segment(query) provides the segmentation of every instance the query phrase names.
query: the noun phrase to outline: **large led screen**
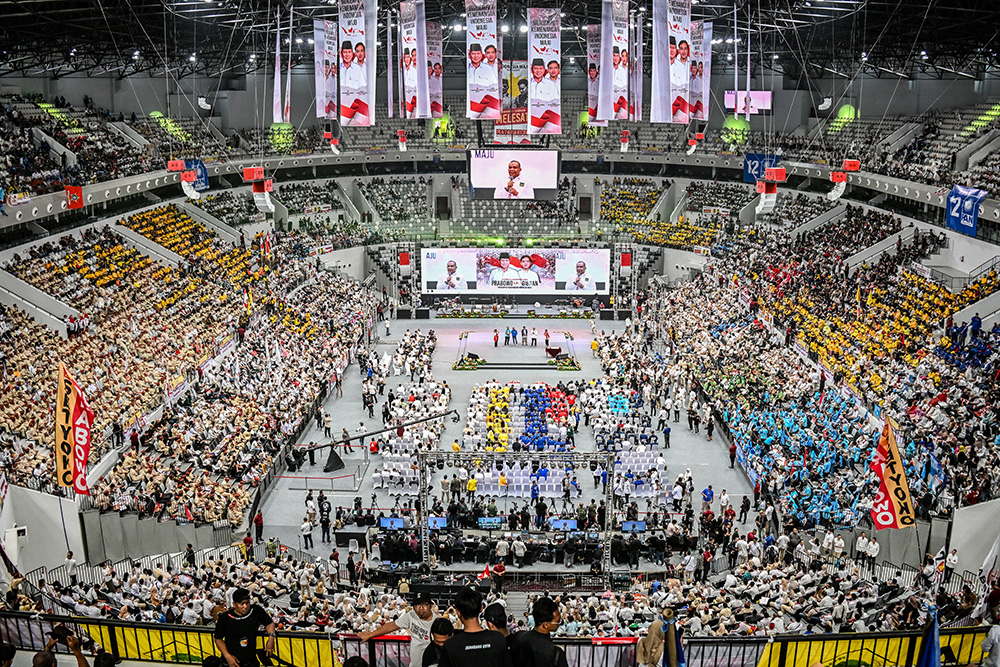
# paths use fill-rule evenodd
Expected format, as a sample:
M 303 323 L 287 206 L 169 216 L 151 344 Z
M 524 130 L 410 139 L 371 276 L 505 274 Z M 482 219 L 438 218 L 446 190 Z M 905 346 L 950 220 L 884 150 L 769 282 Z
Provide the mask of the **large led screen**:
M 468 152 L 468 164 L 470 183 L 474 198 L 483 199 L 556 200 L 559 174 L 559 152 L 554 150 L 505 149 L 476 149 Z
M 422 250 L 421 275 L 423 291 L 429 294 L 476 294 L 553 293 L 600 294 L 608 292 L 610 255 L 609 249 L 577 249 L 511 248 L 497 247 L 493 248 L 460 248 L 426 249 Z

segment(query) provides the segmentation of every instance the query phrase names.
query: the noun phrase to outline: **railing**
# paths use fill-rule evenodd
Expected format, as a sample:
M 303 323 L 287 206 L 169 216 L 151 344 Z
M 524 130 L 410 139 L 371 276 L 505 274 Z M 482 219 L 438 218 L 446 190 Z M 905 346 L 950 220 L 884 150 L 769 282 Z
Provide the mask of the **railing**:
M 807 667 L 817 662 L 832 665 L 853 661 L 873 667 L 914 665 L 921 639 L 920 632 L 870 634 L 776 635 L 770 637 L 688 637 L 684 640 L 687 662 L 690 667 Z M 210 627 L 136 623 L 13 612 L 0 612 L 0 638 L 25 651 L 43 650 L 53 625 L 64 624 L 78 636 L 92 638 L 110 653 L 125 660 L 200 663 L 207 655 L 218 655 Z M 280 664 L 301 667 L 317 665 L 330 666 L 356 655 L 365 658 L 371 667 L 409 667 L 409 643 L 407 637 L 383 637 L 363 644 L 356 636 L 316 632 L 280 632 L 276 642 L 276 656 Z M 577 638 L 555 637 L 555 642 L 565 650 L 569 667 L 636 667 L 636 638 Z M 988 626 L 941 631 L 942 665 L 967 665 L 982 661 L 981 643 L 989 630 Z M 258 652 L 263 648 L 262 638 L 258 638 Z

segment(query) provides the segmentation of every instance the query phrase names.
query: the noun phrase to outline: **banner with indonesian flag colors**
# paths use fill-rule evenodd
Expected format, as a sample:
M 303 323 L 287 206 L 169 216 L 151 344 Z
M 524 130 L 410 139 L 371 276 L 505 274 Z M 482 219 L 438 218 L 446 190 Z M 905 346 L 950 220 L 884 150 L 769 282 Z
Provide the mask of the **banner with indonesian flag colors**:
M 400 5 L 400 39 L 402 76 L 403 86 L 402 105 L 405 118 L 412 119 L 430 118 L 430 103 L 428 97 L 428 81 L 426 24 L 423 0 L 404 0 Z
M 500 116 L 500 64 L 497 34 L 497 7 L 496 0 L 466 0 L 467 74 L 466 78 L 467 92 L 467 117 L 482 120 L 497 120 Z
M 599 93 L 597 111 L 598 120 L 628 119 L 628 7 L 627 0 L 603 0 L 602 7 L 601 42 L 601 57 L 599 67 Z
M 600 24 L 592 24 L 587 26 L 587 50 L 588 124 L 595 126 L 607 126 L 607 121 L 598 121 L 598 108 L 600 92 L 601 41 L 602 37 Z
M 373 0 L 339 0 L 340 11 L 338 35 L 339 55 L 338 69 L 340 81 L 340 121 L 343 126 L 370 126 L 374 123 L 375 82 L 377 1 Z
M 443 25 L 439 22 L 427 21 L 426 26 L 426 42 L 428 66 L 429 70 L 428 79 L 428 95 L 431 118 L 443 118 Z
M 643 30 L 644 14 L 630 22 L 630 36 L 631 52 L 628 56 L 629 88 L 629 120 L 636 122 L 642 121 L 643 87 L 643 73 L 642 69 L 643 55 Z
M 528 135 L 527 108 L 527 94 L 529 77 L 527 60 L 506 60 L 502 62 L 501 70 L 502 74 L 502 105 L 500 117 L 494 124 L 494 143 L 503 144 L 530 144 L 531 140 Z
M 56 479 L 58 485 L 64 487 L 73 487 L 78 494 L 89 495 L 86 476 L 91 446 L 91 437 L 94 414 L 90 408 L 78 384 L 73 380 L 64 364 L 60 362 L 55 415 L 56 428 L 55 437 Z
M 334 121 L 337 117 L 338 105 L 337 82 L 338 77 L 337 24 L 330 21 L 313 20 L 316 99 L 316 117 Z
M 283 122 L 283 111 L 281 87 L 281 39 L 280 35 L 281 31 L 281 15 L 279 9 L 277 15 L 277 24 L 275 30 L 275 59 L 273 89 L 272 100 L 272 119 L 274 123 L 279 123 Z
M 713 23 L 709 22 L 691 22 L 692 44 L 692 57 L 690 70 L 689 99 L 691 120 L 709 121 L 710 88 L 712 53 Z
M 915 526 L 915 512 L 896 439 L 895 433 L 891 419 L 887 419 L 880 438 L 876 452 L 870 466 L 870 470 L 875 473 L 881 483 L 871 511 L 871 518 L 877 530 Z
M 651 102 L 651 122 L 687 123 L 689 119 L 689 96 L 691 49 L 691 0 L 653 0 L 653 60 Z
M 561 32 L 560 8 L 528 8 L 529 79 L 528 84 L 529 117 L 528 134 L 561 134 L 561 107 L 560 103 L 561 89 Z

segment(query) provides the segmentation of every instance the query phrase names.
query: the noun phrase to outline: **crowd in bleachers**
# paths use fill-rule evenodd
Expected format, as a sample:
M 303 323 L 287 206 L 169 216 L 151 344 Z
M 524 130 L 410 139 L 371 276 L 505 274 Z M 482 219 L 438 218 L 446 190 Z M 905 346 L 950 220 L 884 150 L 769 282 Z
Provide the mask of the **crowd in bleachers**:
M 191 204 L 196 206 L 226 224 L 236 227 L 262 221 L 266 217 L 258 209 L 250 192 L 237 193 L 232 191 L 223 191 L 206 195 L 196 200 L 191 200 Z
M 780 193 L 773 211 L 757 216 L 755 221 L 759 224 L 766 224 L 776 228 L 793 229 L 835 208 L 838 204 L 825 198 L 810 197 L 802 193 L 796 195 Z
M 659 200 L 660 196 L 665 188 L 669 187 L 669 183 L 659 184 L 652 179 L 615 177 L 608 182 L 600 184 L 601 199 L 600 203 L 601 223 L 617 230 L 628 229 L 634 223 L 646 220 Z
M 697 181 L 692 181 L 687 188 L 687 210 L 691 211 L 700 212 L 704 209 L 728 209 L 731 215 L 735 215 L 756 196 L 756 193 L 747 186 L 738 184 Z

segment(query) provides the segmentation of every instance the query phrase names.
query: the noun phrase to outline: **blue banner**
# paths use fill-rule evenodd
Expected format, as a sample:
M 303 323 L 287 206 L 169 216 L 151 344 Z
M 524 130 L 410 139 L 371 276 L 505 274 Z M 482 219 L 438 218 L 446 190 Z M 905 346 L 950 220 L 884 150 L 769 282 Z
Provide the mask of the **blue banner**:
M 977 235 L 978 216 L 980 204 L 987 195 L 987 191 L 960 185 L 954 185 L 947 199 L 946 219 L 948 227 L 954 230 L 973 237 Z
M 755 183 L 765 178 L 765 169 L 776 166 L 780 160 L 781 155 L 749 153 L 745 156 L 744 167 L 744 182 L 749 183 Z
M 185 160 L 185 170 L 194 171 L 197 177 L 193 184 L 194 189 L 200 193 L 209 189 L 209 178 L 206 166 L 201 160 Z

